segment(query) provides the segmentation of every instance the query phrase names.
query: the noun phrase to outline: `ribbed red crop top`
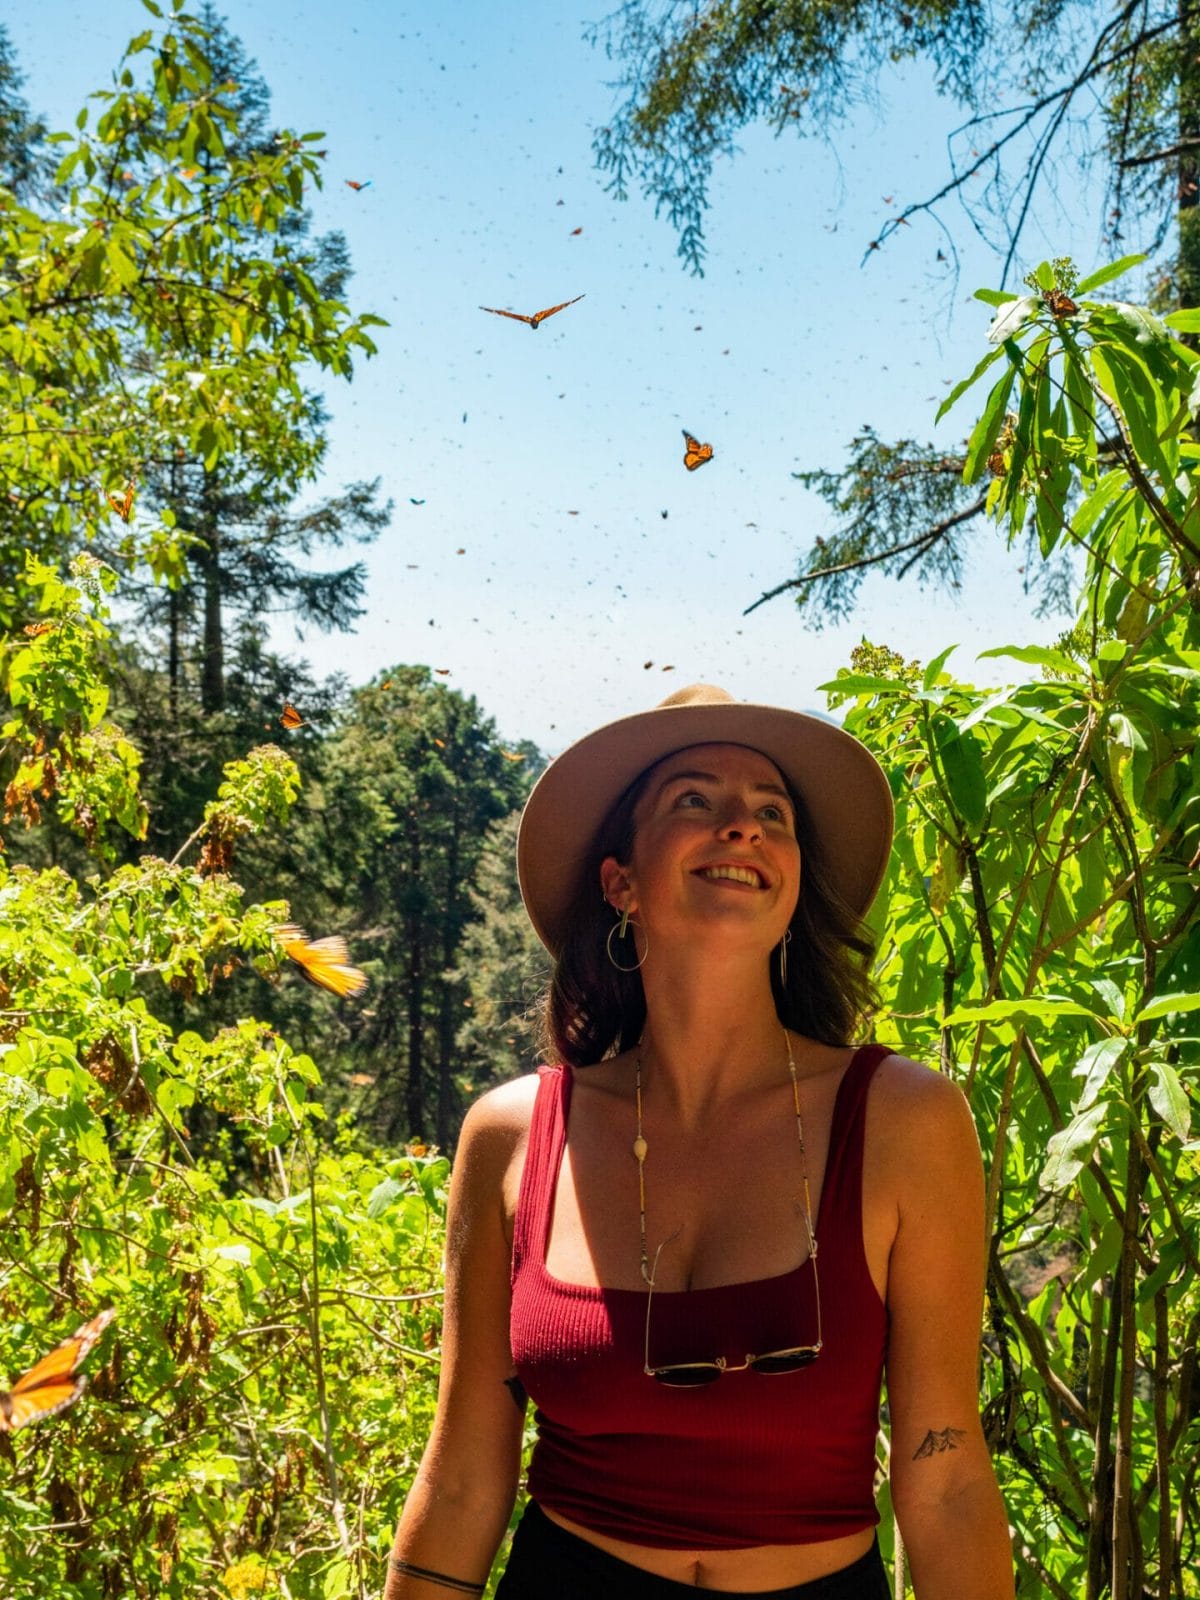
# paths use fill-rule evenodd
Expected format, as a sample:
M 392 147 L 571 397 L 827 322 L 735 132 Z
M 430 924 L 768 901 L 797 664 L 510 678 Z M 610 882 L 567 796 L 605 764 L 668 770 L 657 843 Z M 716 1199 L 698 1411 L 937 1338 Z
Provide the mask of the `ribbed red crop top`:
M 888 1048 L 870 1045 L 857 1050 L 838 1085 L 825 1173 L 814 1229 L 819 1241 L 823 1350 L 813 1365 L 790 1374 L 728 1373 L 709 1386 L 685 1390 L 663 1386 L 642 1372 L 645 1292 L 570 1284 L 551 1277 L 545 1266 L 555 1191 L 565 1140 L 572 1081 L 570 1068 L 541 1068 L 516 1216 L 512 1265 L 511 1346 L 517 1373 L 535 1403 L 538 1432 L 528 1478 L 529 1493 L 541 1504 L 598 1533 L 651 1547 L 711 1549 L 812 1542 L 841 1537 L 878 1523 L 872 1481 L 888 1317 L 869 1273 L 862 1233 L 863 1135 L 867 1087 Z M 815 1326 L 811 1264 L 765 1280 L 655 1295 L 655 1340 L 663 1360 L 688 1360 L 723 1352 L 730 1361 L 798 1339 Z

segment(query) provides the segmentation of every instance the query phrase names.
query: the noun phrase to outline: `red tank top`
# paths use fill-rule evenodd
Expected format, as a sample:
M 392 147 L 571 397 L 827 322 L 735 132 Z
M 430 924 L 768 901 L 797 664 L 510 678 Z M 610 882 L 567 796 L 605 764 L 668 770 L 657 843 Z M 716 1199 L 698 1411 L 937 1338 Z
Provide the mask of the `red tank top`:
M 814 1229 L 819 1245 L 823 1350 L 814 1364 L 790 1374 L 727 1373 L 709 1386 L 691 1389 L 664 1387 L 642 1372 L 646 1291 L 565 1284 L 545 1269 L 553 1203 L 565 1139 L 572 1080 L 570 1068 L 541 1067 L 517 1209 L 512 1262 L 511 1346 L 517 1372 L 535 1403 L 538 1433 L 528 1477 L 528 1491 L 540 1504 L 606 1536 L 654 1547 L 710 1549 L 813 1542 L 842 1537 L 880 1522 L 874 1501 L 875 1450 L 888 1317 L 869 1273 L 862 1228 L 863 1131 L 867 1088 L 888 1047 L 864 1046 L 855 1053 L 838 1086 L 825 1173 Z M 812 1268 L 808 1263 L 766 1280 L 655 1294 L 655 1359 L 663 1363 L 723 1355 L 731 1361 L 815 1337 Z

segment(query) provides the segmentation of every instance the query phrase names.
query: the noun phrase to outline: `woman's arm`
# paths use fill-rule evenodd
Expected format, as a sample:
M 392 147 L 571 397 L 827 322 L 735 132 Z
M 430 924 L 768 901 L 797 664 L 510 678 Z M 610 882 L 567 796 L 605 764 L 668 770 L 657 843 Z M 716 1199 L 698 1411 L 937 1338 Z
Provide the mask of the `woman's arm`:
M 984 1237 L 984 1179 L 978 1139 L 967 1101 L 958 1087 L 937 1073 L 906 1061 L 887 1078 L 889 1164 L 899 1205 L 899 1226 L 889 1262 L 887 1386 L 891 1428 L 891 1494 L 910 1565 L 916 1600 L 1014 1600 L 1014 1572 L 1007 1516 L 980 1423 L 977 1366 L 982 1324 L 987 1252 Z
M 402 1512 L 392 1554 L 398 1560 L 482 1590 L 512 1511 L 518 1485 L 524 1410 L 506 1384 L 513 1374 L 509 1330 L 511 1252 L 505 1225 L 505 1187 L 515 1155 L 527 1132 L 537 1080 L 528 1078 L 500 1086 L 477 1101 L 465 1119 L 454 1163 L 448 1207 L 442 1354 L 436 1417 L 423 1460 Z M 464 1590 L 402 1571 L 390 1560 L 383 1600 L 444 1600 Z

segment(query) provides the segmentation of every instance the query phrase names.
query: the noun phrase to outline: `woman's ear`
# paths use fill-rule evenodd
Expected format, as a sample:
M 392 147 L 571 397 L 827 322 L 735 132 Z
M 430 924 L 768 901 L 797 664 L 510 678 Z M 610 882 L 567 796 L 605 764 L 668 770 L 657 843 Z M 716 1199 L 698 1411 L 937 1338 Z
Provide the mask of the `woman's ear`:
M 605 898 L 616 911 L 626 910 L 631 914 L 637 909 L 631 898 L 632 892 L 632 881 L 628 869 L 622 866 L 614 856 L 608 856 L 601 862 L 599 875 L 602 889 Z

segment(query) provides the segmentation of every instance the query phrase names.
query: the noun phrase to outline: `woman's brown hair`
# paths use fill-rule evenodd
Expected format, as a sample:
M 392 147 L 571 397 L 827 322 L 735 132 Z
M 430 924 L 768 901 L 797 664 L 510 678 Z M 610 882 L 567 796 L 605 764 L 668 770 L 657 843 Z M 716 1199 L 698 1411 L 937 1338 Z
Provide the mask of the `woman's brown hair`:
M 599 866 L 608 855 L 628 864 L 633 853 L 636 809 L 654 766 L 640 774 L 615 804 L 599 830 L 580 877 L 546 996 L 541 1034 L 543 1059 L 580 1067 L 630 1049 L 642 1035 L 647 1010 L 639 971 L 622 972 L 611 963 L 605 946 L 616 915 L 600 889 Z M 876 946 L 862 920 L 829 883 L 820 844 L 801 800 L 784 780 L 793 806 L 802 866 L 802 888 L 790 924 L 786 985 L 780 981 L 777 957 L 771 956 L 771 982 L 777 1013 L 785 1027 L 829 1045 L 845 1045 L 878 1002 L 869 967 Z

